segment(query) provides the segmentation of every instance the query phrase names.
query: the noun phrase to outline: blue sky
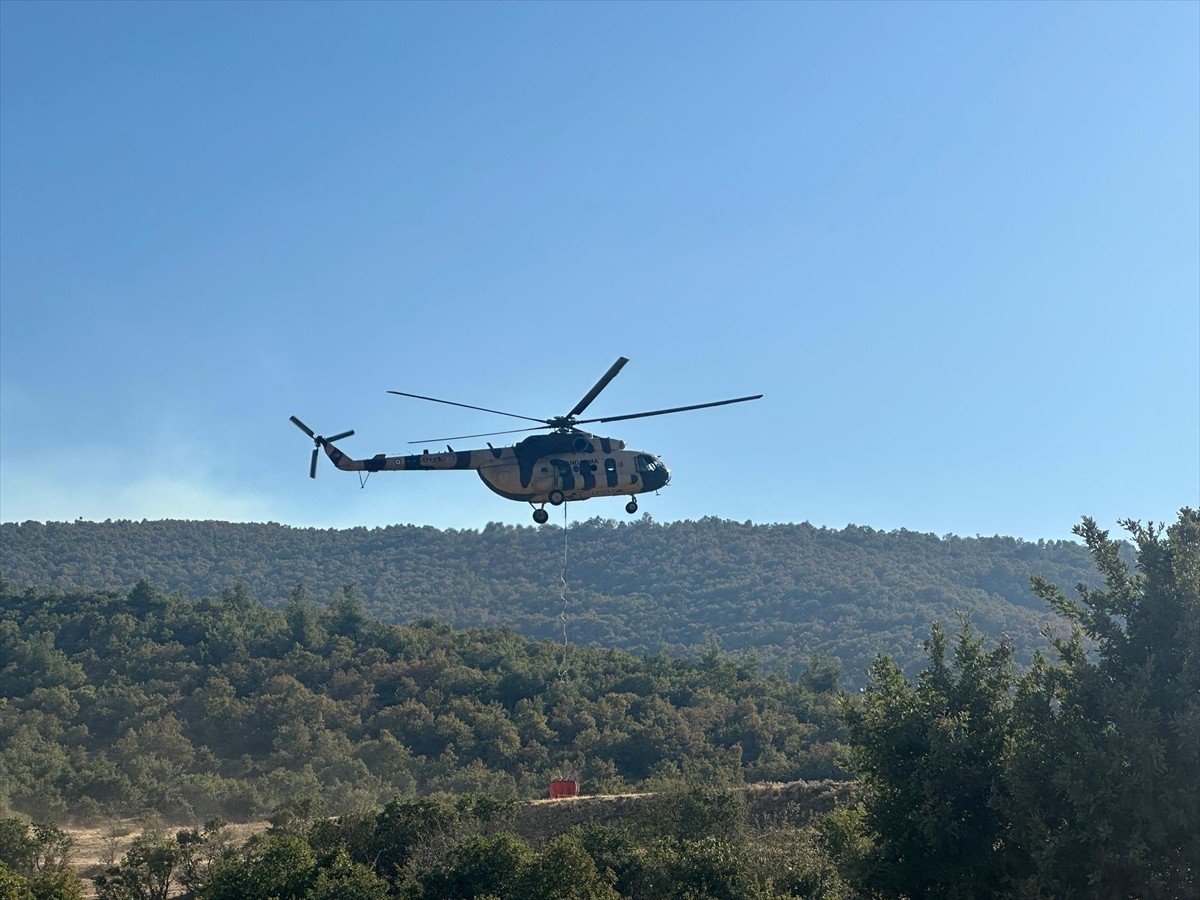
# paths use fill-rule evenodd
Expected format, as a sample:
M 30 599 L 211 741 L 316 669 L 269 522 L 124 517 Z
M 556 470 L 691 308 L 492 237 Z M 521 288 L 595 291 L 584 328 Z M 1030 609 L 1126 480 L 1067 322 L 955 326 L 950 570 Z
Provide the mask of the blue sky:
M 1200 3 L 419 4 L 0 3 L 0 520 L 223 519 L 325 527 L 414 523 L 457 528 L 529 521 L 529 507 L 493 496 L 472 473 L 376 474 L 366 485 L 324 463 L 315 482 L 306 477 L 311 443 L 286 421 L 292 413 L 324 433 L 355 428 L 347 453 L 410 452 L 406 441 L 511 427 L 513 420 L 387 395 L 390 388 L 543 418 L 568 411 L 619 355 L 632 360 L 588 412 L 614 415 L 764 392 L 761 402 L 598 427 L 669 463 L 674 483 L 641 507 L 659 522 L 696 517 L 1059 539 L 1086 513 L 1112 528 L 1120 517 L 1166 520 L 1200 500 Z M 569 506 L 571 517 L 625 517 L 618 501 Z

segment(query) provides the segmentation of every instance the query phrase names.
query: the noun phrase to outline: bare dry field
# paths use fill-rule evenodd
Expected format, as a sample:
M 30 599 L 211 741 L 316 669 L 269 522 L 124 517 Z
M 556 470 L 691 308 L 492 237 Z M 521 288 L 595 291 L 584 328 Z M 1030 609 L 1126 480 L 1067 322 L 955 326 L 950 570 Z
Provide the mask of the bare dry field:
M 134 840 L 148 827 L 169 835 L 188 828 L 199 827 L 201 823 L 147 825 L 131 820 L 117 820 L 100 826 L 92 827 L 67 827 L 63 829 L 74 839 L 70 858 L 71 862 L 80 875 L 88 879 L 118 862 L 127 851 Z M 269 827 L 268 822 L 258 822 L 228 825 L 229 834 L 237 844 L 242 843 L 254 834 L 264 831 Z

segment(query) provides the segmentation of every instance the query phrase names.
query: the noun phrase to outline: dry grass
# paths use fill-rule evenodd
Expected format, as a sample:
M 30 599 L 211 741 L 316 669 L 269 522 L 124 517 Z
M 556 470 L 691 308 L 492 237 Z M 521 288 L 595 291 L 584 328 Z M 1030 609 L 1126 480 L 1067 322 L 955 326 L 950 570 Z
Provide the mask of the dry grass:
M 74 839 L 70 855 L 70 863 L 85 880 L 86 886 L 89 890 L 92 877 L 103 872 L 107 868 L 118 863 L 135 839 L 148 829 L 172 835 L 181 830 L 195 827 L 199 828 L 202 823 L 189 823 L 168 825 L 127 820 L 114 820 L 100 826 L 92 827 L 66 827 L 62 829 Z M 234 843 L 240 845 L 253 835 L 266 830 L 269 826 L 267 821 L 228 825 L 228 832 Z

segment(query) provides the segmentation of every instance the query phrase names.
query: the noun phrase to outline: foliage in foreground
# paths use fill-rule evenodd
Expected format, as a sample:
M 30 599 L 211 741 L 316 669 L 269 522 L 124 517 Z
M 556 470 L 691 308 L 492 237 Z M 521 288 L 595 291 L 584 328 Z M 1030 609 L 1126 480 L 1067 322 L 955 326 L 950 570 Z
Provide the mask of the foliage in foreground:
M 175 838 L 158 837 L 95 880 L 100 900 L 155 900 L 168 894 L 207 900 L 378 900 L 388 897 L 439 900 L 563 898 L 567 900 L 616 900 L 627 897 L 661 900 L 720 898 L 743 900 L 802 897 L 814 900 L 842 900 L 851 896 L 810 830 L 784 823 L 752 828 L 739 793 L 708 788 L 680 788 L 660 794 L 642 817 L 619 825 L 590 824 L 553 836 L 536 846 L 513 833 L 515 805 L 479 795 L 463 796 L 453 803 L 439 800 L 394 801 L 376 813 L 348 815 L 335 820 L 295 816 L 235 848 L 222 841 L 219 822 L 201 832 L 182 832 Z
M 1086 518 L 1078 528 L 1105 580 L 1102 588 L 1079 587 L 1077 600 L 1042 579 L 1034 578 L 1034 590 L 1076 626 L 1071 639 L 1054 641 L 1055 661 L 1039 658 L 1026 674 L 1015 674 L 1007 641 L 988 652 L 966 622 L 953 646 L 938 627 L 927 645 L 929 664 L 913 684 L 887 657 L 876 661 L 866 693 L 847 707 L 848 724 L 866 798 L 860 808 L 841 810 L 825 822 L 826 841 L 849 881 L 867 893 L 884 897 L 1194 897 L 1200 887 L 1200 568 L 1200 513 L 1186 508 L 1167 532 L 1124 521 L 1137 547 L 1136 570 L 1123 561 L 1121 544 Z M 1094 657 L 1084 650 L 1085 636 L 1097 647 Z
M 12 817 L 0 819 L 0 900 L 80 900 L 83 896 L 81 880 L 69 864 L 69 855 L 73 842 L 71 837 L 55 825 L 41 822 L 30 824 Z

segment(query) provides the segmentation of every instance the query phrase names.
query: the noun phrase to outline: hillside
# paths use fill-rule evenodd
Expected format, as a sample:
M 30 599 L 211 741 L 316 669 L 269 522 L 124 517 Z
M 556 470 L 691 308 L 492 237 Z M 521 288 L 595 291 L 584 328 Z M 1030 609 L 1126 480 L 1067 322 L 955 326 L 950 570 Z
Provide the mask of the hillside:
M 127 591 L 142 577 L 166 591 L 193 597 L 216 596 L 240 584 L 268 606 L 281 607 L 299 584 L 322 603 L 353 582 L 368 613 L 384 622 L 407 624 L 434 617 L 458 628 L 507 626 L 533 639 L 562 639 L 564 605 L 560 598 L 565 558 L 568 589 L 564 620 L 570 641 L 637 652 L 695 653 L 713 636 L 723 651 L 753 651 L 765 662 L 800 672 L 814 654 L 840 660 L 847 683 L 858 684 L 875 653 L 886 652 L 912 671 L 933 621 L 952 623 L 961 610 L 987 635 L 1010 634 L 1022 660 L 1046 643 L 1039 630 L 1056 619 L 1028 589 L 1033 573 L 1064 585 L 1097 581 L 1087 551 L 1073 542 L 1026 542 L 1004 537 L 966 538 L 855 527 L 833 530 L 806 525 L 751 525 L 715 519 L 659 524 L 645 518 L 631 522 L 592 519 L 563 529 L 489 525 L 481 531 L 442 531 L 428 527 L 326 530 L 203 521 L 0 524 L 0 577 L 17 589 Z
M 794 681 L 709 645 L 692 659 L 530 641 L 506 629 L 453 630 L 444 624 L 384 625 L 368 619 L 352 586 L 319 607 L 300 589 L 272 611 L 239 586 L 198 601 L 139 582 L 131 590 L 62 592 L 0 586 L 0 831 L 0 877 L 17 890 L 71 882 L 56 828 L 29 825 L 11 812 L 53 819 L 161 816 L 205 823 L 204 830 L 142 834 L 96 883 L 101 890 L 144 877 L 151 860 L 177 860 L 174 882 L 210 900 L 300 895 L 309 900 L 356 897 L 560 896 L 549 884 L 590 884 L 593 896 L 676 897 L 682 885 L 705 887 L 704 896 L 784 896 L 933 896 L 1033 896 L 1195 896 L 1197 848 L 1197 614 L 1200 597 L 1200 516 L 1187 508 L 1169 529 L 1125 522 L 1137 553 L 1086 518 L 1076 529 L 1105 578 L 1074 596 L 1039 578 L 1032 590 L 1079 630 L 1032 667 L 1017 668 L 1011 639 L 992 643 L 967 626 L 954 637 L 935 627 L 920 674 L 911 680 L 886 656 L 876 660 L 862 691 L 840 692 L 819 664 Z M 578 773 L 591 800 L 520 803 L 545 796 L 547 780 Z M 271 828 L 237 848 L 214 815 L 247 820 L 270 816 Z M 858 800 L 803 824 L 849 786 Z

